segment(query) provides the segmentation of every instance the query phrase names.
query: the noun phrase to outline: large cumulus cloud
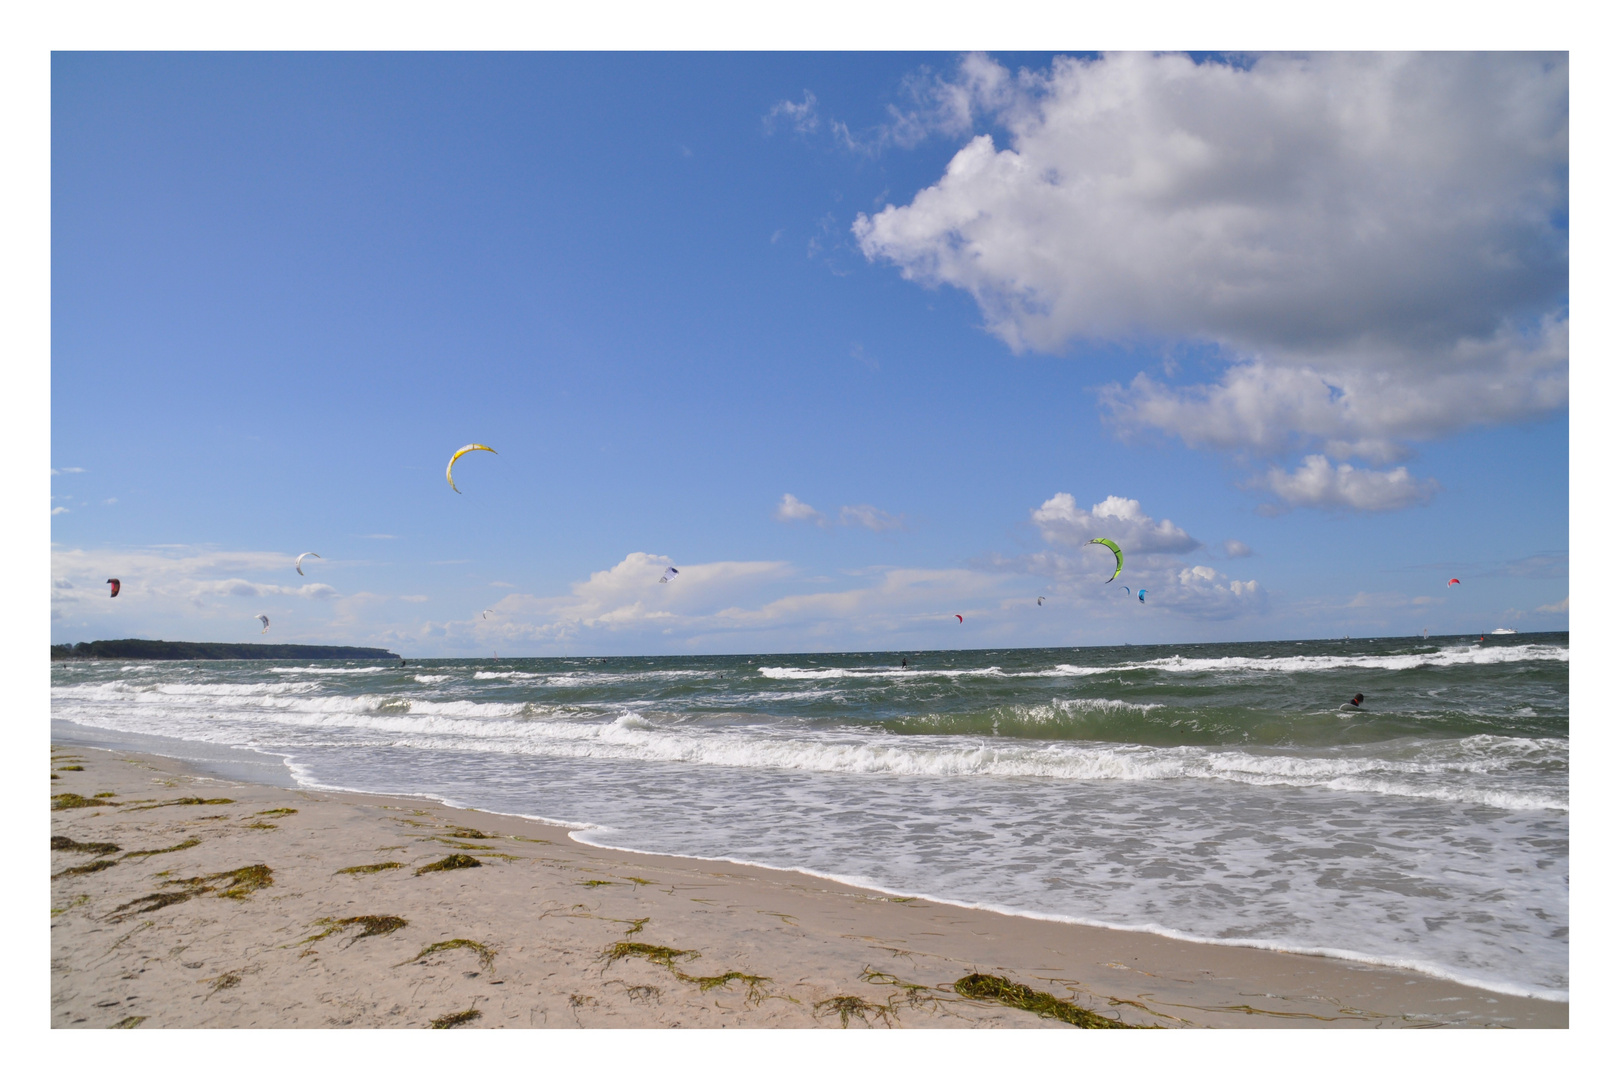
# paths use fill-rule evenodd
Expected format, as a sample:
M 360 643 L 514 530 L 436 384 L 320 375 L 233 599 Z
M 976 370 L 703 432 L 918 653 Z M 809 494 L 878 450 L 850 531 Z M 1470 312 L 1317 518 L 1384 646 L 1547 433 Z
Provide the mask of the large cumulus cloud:
M 1012 73 L 979 56 L 933 86 L 933 106 L 910 116 L 946 132 L 966 133 L 975 119 L 1005 128 L 1005 145 L 986 132 L 968 139 L 939 180 L 905 204 L 856 218 L 854 232 L 867 258 L 893 263 L 910 280 L 960 288 L 974 295 L 989 329 L 1016 350 L 1060 351 L 1078 340 L 1194 341 L 1212 345 L 1229 369 L 1213 384 L 1181 385 L 1146 376 L 1106 392 L 1104 402 L 1122 427 L 1158 429 L 1198 445 L 1268 457 L 1302 449 L 1384 465 L 1408 452 L 1404 444 L 1479 424 L 1515 422 L 1567 405 L 1567 56 L 1453 53 L 1263 56 L 1249 66 L 1194 62 L 1185 56 L 1124 54 L 1088 61 L 1059 57 L 1048 71 Z

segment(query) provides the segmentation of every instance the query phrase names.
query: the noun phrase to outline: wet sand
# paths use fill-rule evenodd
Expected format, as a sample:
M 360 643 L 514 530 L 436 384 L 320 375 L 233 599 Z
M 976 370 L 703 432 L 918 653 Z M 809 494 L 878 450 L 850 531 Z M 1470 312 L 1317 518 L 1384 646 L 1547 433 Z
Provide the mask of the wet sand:
M 51 829 L 52 851 L 51 1012 L 53 1027 L 564 1027 L 568 1028 L 1039 1027 L 1110 1024 L 1187 1028 L 1568 1027 L 1568 1005 L 1489 992 L 1395 968 L 1027 919 L 877 893 L 805 875 L 694 859 L 610 852 L 573 842 L 560 827 L 400 797 L 310 792 L 204 776 L 182 762 L 151 755 L 60 747 L 53 750 Z M 1048 1014 L 1066 1005 L 1068 1020 L 961 992 L 1010 985 L 1027 986 Z

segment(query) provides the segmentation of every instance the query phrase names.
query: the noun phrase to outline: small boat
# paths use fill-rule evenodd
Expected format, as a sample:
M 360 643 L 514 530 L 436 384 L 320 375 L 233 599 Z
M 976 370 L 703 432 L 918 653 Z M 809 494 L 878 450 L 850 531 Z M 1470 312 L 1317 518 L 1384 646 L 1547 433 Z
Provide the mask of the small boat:
M 1512 635 L 1517 633 L 1517 629 L 1507 628 L 1499 628 L 1492 631 L 1492 635 Z

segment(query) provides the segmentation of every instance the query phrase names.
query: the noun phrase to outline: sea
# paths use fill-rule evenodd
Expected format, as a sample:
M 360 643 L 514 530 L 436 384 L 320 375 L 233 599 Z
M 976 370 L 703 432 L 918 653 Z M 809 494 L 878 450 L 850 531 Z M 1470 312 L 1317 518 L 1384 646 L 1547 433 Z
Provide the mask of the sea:
M 304 788 L 409 795 L 564 824 L 586 845 L 797 870 L 868 889 L 1033 917 L 1399 966 L 1502 993 L 1568 1000 L 1569 635 L 1523 634 L 1480 638 L 1403 638 L 937 652 L 588 658 L 411 660 L 405 667 L 376 662 L 79 662 L 52 665 L 53 736 L 57 742 L 164 753 L 247 779 L 275 779 Z M 1366 696 L 1360 712 L 1338 708 L 1358 691 Z

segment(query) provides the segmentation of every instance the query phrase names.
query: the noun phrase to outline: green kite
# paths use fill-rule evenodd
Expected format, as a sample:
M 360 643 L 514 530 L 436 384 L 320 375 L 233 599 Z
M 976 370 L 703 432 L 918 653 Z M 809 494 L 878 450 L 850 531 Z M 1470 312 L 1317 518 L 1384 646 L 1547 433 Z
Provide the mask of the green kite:
M 1123 554 L 1120 548 L 1114 541 L 1104 538 L 1094 538 L 1087 543 L 1092 544 L 1099 544 L 1105 546 L 1114 553 L 1116 560 L 1116 568 L 1113 574 L 1105 581 L 1110 582 L 1117 578 L 1122 571 L 1124 562 Z

